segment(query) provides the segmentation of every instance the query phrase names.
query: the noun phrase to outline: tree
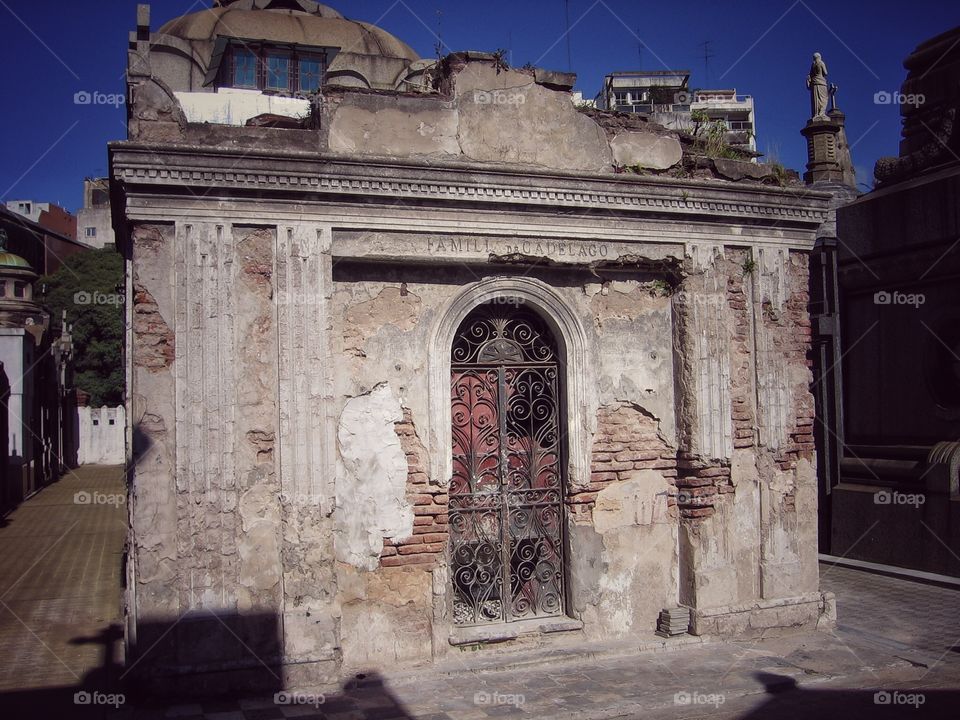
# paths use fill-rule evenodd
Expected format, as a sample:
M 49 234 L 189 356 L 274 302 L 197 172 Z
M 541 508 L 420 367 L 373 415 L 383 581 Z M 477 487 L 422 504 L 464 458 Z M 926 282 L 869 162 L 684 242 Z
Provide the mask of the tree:
M 94 406 L 115 405 L 122 403 L 124 386 L 123 355 L 124 326 L 123 319 L 123 260 L 112 245 L 104 248 L 79 253 L 68 257 L 55 273 L 40 278 L 36 285 L 38 291 L 35 295 L 51 314 L 52 325 L 59 328 L 65 309 L 67 323 L 71 325 L 74 348 L 74 385 L 91 395 L 90 403 Z

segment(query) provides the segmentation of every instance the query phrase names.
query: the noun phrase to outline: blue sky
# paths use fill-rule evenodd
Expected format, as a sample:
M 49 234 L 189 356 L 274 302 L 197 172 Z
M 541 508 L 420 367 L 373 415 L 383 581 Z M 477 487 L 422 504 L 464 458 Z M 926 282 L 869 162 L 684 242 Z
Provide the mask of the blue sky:
M 756 98 L 758 147 L 786 165 L 801 171 L 806 161 L 805 143 L 799 132 L 810 112 L 804 81 L 813 51 L 821 52 L 839 89 L 838 104 L 847 114 L 848 135 L 861 179 L 869 181 L 876 158 L 897 153 L 900 124 L 898 107 L 874 102 L 876 93 L 897 91 L 904 77 L 902 61 L 919 42 L 960 24 L 960 4 L 952 0 L 872 0 L 739 0 L 735 2 L 608 0 L 481 0 L 334 0 L 330 4 L 351 18 L 376 23 L 414 47 L 424 57 L 434 56 L 439 10 L 441 35 L 447 49 L 508 50 L 515 66 L 530 62 L 549 69 L 568 70 L 565 9 L 569 3 L 571 69 L 579 75 L 577 88 L 590 97 L 598 91 L 603 75 L 612 70 L 690 68 L 694 87 L 733 87 Z M 83 177 L 107 174 L 106 142 L 125 138 L 125 109 L 108 105 L 76 105 L 73 98 L 78 91 L 123 94 L 126 38 L 135 25 L 136 0 L 0 0 L 1 58 L 8 75 L 0 118 L 2 161 L 0 165 L 0 200 L 21 199 L 56 202 L 74 212 L 81 204 Z M 151 3 L 153 30 L 171 18 L 208 7 L 211 0 L 160 0 Z M 710 77 L 705 77 L 702 42 L 711 41 Z

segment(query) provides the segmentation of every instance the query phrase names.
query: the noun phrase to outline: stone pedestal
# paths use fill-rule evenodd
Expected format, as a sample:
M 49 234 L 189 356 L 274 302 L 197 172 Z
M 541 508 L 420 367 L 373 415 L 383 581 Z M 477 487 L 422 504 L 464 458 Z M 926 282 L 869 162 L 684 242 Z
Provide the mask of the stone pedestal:
M 828 119 L 811 119 L 801 131 L 808 141 L 808 158 L 807 171 L 804 175 L 805 182 L 809 184 L 820 182 L 836 182 L 855 187 L 856 181 L 844 128 L 846 115 L 838 110 L 831 110 Z

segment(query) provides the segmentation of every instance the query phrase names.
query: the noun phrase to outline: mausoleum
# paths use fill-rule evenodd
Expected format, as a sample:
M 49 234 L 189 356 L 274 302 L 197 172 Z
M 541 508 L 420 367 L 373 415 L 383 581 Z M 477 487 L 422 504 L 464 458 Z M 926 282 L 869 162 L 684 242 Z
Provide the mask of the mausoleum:
M 152 31 L 145 6 L 129 43 L 129 139 L 110 145 L 111 190 L 118 244 L 126 259 L 131 490 L 127 598 L 129 663 L 147 680 L 184 685 L 263 681 L 285 687 L 332 687 L 352 672 L 435 662 L 463 647 L 654 639 L 661 610 L 690 609 L 688 632 L 700 636 L 759 635 L 832 623 L 833 601 L 818 590 L 816 457 L 812 435 L 808 256 L 827 213 L 829 195 L 805 188 L 781 169 L 706 150 L 699 141 L 633 117 L 579 108 L 572 102 L 573 75 L 507 65 L 498 53 L 462 52 L 427 61 L 389 33 L 307 0 L 225 0 Z

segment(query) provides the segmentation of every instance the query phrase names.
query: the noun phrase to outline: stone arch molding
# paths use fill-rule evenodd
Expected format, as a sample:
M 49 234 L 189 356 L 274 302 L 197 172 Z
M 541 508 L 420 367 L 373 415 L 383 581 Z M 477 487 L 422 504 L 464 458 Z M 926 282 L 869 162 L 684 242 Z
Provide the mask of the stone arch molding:
M 431 482 L 446 486 L 452 477 L 451 405 L 450 401 L 451 349 L 455 333 L 468 314 L 477 306 L 495 300 L 519 300 L 539 311 L 552 330 L 563 354 L 563 362 L 566 414 L 565 418 L 568 455 L 567 470 L 567 487 L 585 486 L 589 481 L 590 463 L 590 439 L 595 418 L 589 411 L 588 388 L 595 388 L 594 375 L 595 363 L 586 363 L 588 341 L 583 325 L 569 306 L 549 285 L 532 278 L 493 278 L 480 281 L 466 288 L 443 309 L 432 331 L 428 365 L 429 379 L 428 391 Z

